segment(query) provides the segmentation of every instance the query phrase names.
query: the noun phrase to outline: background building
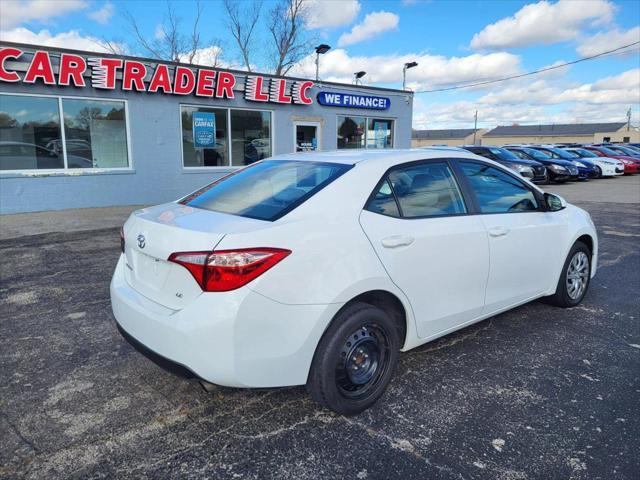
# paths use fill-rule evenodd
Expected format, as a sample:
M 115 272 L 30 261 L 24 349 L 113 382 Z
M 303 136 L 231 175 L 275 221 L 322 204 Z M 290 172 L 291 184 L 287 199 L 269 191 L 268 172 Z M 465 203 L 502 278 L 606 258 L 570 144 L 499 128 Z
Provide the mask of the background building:
M 612 142 L 640 142 L 640 132 L 634 128 L 627 129 L 627 122 L 615 122 L 613 123 L 575 124 L 526 125 L 499 126 L 487 132 L 483 136 L 482 143 L 486 145 L 498 145 L 510 143 L 589 143 Z
M 474 137 L 477 144 L 480 141 L 483 133 L 487 131 L 487 129 L 456 129 L 442 129 L 438 130 L 413 130 L 411 143 L 412 147 L 419 147 L 433 145 L 443 145 L 452 146 L 474 144 Z M 474 130 L 476 134 L 474 135 Z
M 0 47 L 0 214 L 59 209 L 134 204 L 152 204 L 175 200 L 235 169 L 274 155 L 292 152 L 357 148 L 406 148 L 410 146 L 413 96 L 410 92 L 290 78 L 144 59 L 3 43 Z
M 637 126 L 628 128 L 626 122 L 615 122 L 611 123 L 579 124 L 522 125 L 500 126 L 493 129 L 478 129 L 476 136 L 476 143 L 484 145 L 500 145 L 512 143 L 573 143 L 630 142 L 640 142 L 640 130 Z M 417 147 L 437 144 L 454 146 L 456 145 L 473 144 L 473 135 L 474 129 L 450 129 L 446 130 L 412 130 L 412 146 Z

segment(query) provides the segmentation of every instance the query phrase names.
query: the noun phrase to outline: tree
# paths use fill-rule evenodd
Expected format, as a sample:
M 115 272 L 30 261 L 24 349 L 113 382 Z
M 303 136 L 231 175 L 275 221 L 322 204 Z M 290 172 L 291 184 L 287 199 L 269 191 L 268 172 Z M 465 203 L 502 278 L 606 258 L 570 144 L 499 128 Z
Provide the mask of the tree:
M 234 38 L 247 71 L 252 72 L 250 58 L 250 54 L 253 47 L 253 34 L 260 15 L 262 4 L 262 0 L 255 0 L 252 2 L 243 2 L 240 0 L 224 0 L 224 5 L 228 18 L 228 27 L 231 33 Z M 245 5 L 245 9 L 240 7 L 241 4 Z
M 271 35 L 273 42 L 272 60 L 274 67 L 274 74 L 278 76 L 286 75 L 292 67 L 309 53 L 311 43 L 305 37 L 304 25 L 306 10 L 306 0 L 279 0 L 270 11 L 267 27 Z
M 188 34 L 182 33 L 182 18 L 178 16 L 171 2 L 167 1 L 167 10 L 162 23 L 156 30 L 155 37 L 152 41 L 142 32 L 138 21 L 129 11 L 125 11 L 123 15 L 134 41 L 139 49 L 143 50 L 145 54 L 157 59 L 188 63 L 205 62 L 215 66 L 219 63 L 221 50 L 216 40 L 204 44 L 201 38 L 199 21 L 202 15 L 203 8 L 201 2 L 197 0 L 195 3 L 196 7 L 195 17 Z M 209 54 L 207 59 L 201 58 L 204 51 Z

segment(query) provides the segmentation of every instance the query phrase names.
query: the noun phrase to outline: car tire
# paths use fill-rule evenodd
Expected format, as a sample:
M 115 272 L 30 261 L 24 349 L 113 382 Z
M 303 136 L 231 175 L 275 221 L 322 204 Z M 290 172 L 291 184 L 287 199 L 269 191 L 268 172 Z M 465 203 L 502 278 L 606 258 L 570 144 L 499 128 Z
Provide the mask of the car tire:
M 389 384 L 397 363 L 400 341 L 398 330 L 394 320 L 383 310 L 364 302 L 355 302 L 342 309 L 336 316 L 318 344 L 311 367 L 307 383 L 307 389 L 314 401 L 342 415 L 355 415 L 372 406 L 382 395 Z
M 603 178 L 602 169 L 598 166 L 596 166 L 596 178 Z
M 580 304 L 587 292 L 590 283 L 591 269 L 591 252 L 587 245 L 580 241 L 577 241 L 570 250 L 562 270 L 555 293 L 546 299 L 552 304 L 564 308 L 569 308 L 574 307 Z

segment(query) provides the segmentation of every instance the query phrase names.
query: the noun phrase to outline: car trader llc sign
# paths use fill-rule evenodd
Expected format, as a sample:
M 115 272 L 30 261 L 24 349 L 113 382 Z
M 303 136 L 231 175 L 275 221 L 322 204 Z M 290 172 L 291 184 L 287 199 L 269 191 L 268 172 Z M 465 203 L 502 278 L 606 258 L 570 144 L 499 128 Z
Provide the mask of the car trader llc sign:
M 176 65 L 158 64 L 150 65 L 134 60 L 111 57 L 84 57 L 76 54 L 64 53 L 59 54 L 59 69 L 55 75 L 49 51 L 35 51 L 25 72 L 22 76 L 16 71 L 9 69 L 7 65 L 8 61 L 20 59 L 26 53 L 17 48 L 0 47 L 0 82 L 19 82 L 30 84 L 41 82 L 47 85 L 86 87 L 85 73 L 91 71 L 91 87 L 99 89 L 132 91 L 206 97 L 233 99 L 237 79 L 236 75 L 230 72 Z M 314 103 L 308 92 L 314 83 L 310 81 L 293 81 L 288 84 L 285 78 L 270 78 L 258 75 L 248 75 L 245 79 L 245 99 L 250 101 L 308 105 Z

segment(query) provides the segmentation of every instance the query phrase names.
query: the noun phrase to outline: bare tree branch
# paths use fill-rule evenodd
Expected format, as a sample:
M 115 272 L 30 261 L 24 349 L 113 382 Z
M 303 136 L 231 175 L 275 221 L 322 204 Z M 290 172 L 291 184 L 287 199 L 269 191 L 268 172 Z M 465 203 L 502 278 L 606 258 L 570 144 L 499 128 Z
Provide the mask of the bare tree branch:
M 227 13 L 228 19 L 228 27 L 235 40 L 244 64 L 248 71 L 251 72 L 250 53 L 252 49 L 252 39 L 256 24 L 260 16 L 260 12 L 262 7 L 262 0 L 255 0 L 249 4 L 240 0 L 224 0 L 223 3 Z M 243 9 L 239 8 L 241 3 L 249 6 Z
M 197 0 L 196 4 L 195 18 L 188 34 L 184 34 L 182 28 L 182 20 L 171 2 L 167 0 L 165 16 L 152 38 L 143 33 L 137 19 L 128 11 L 123 12 L 124 19 L 136 47 L 147 55 L 157 59 L 188 63 L 203 62 L 203 52 L 208 54 L 215 67 L 220 62 L 221 49 L 217 40 L 212 40 L 206 44 L 201 40 L 200 23 L 203 11 L 202 3 Z M 115 43 L 111 42 L 106 42 L 109 49 L 113 50 Z
M 274 67 L 274 74 L 279 76 L 287 74 L 289 70 L 307 54 L 310 48 L 310 44 L 305 37 L 304 24 L 304 19 L 306 12 L 306 0 L 279 0 L 270 11 L 268 29 L 272 36 L 274 50 L 272 54 L 272 60 Z

